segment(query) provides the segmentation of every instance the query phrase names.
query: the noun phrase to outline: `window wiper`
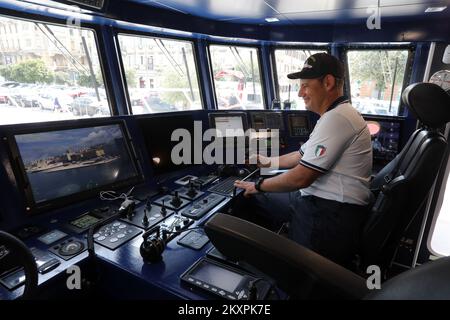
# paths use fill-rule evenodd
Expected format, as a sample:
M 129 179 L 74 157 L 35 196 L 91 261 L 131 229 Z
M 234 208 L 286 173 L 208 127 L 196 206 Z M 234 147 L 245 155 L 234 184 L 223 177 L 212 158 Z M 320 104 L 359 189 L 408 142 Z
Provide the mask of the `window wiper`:
M 389 106 L 389 113 L 391 113 L 394 90 L 396 78 L 398 66 L 398 57 L 396 57 L 395 64 L 393 79 L 391 90 Z
M 35 22 L 35 24 L 38 28 L 55 46 L 67 60 L 78 72 L 84 74 L 88 74 L 89 72 L 83 64 L 74 56 L 71 53 L 65 46 L 52 31 L 48 26 L 44 24 L 40 24 Z M 42 25 L 44 27 L 47 32 L 46 32 L 42 29 Z M 81 67 L 81 71 L 79 67 Z
M 171 65 L 177 73 L 178 73 L 180 77 L 184 77 L 184 73 L 181 67 L 176 61 L 167 49 L 161 39 L 155 39 L 154 37 L 154 40 L 161 51 L 168 60 Z

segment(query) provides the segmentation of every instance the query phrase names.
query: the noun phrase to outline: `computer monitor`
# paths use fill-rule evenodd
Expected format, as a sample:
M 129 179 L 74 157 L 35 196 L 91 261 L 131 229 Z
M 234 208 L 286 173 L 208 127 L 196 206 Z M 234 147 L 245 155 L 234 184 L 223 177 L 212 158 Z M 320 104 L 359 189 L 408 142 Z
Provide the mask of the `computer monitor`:
M 12 160 L 20 186 L 24 191 L 26 199 L 26 210 L 31 213 L 38 212 L 97 195 L 100 190 L 111 190 L 132 185 L 142 180 L 142 176 L 123 121 L 116 120 L 105 123 L 94 125 L 90 124 L 62 125 L 58 127 L 19 130 L 11 133 L 9 138 L 11 150 Z
M 246 113 L 242 112 L 215 112 L 209 114 L 210 127 L 216 129 L 217 137 L 235 137 L 244 136 L 246 129 L 247 131 L 248 126 Z
M 153 169 L 153 174 L 158 175 L 180 170 L 190 167 L 194 162 L 194 120 L 191 114 L 177 115 L 171 114 L 169 115 L 162 115 L 150 117 L 144 117 L 138 118 L 138 123 L 144 138 L 148 156 Z M 191 157 L 187 163 L 175 164 L 172 160 L 171 154 L 173 148 L 181 141 L 171 141 L 172 133 L 177 129 L 184 129 L 188 131 L 191 137 Z

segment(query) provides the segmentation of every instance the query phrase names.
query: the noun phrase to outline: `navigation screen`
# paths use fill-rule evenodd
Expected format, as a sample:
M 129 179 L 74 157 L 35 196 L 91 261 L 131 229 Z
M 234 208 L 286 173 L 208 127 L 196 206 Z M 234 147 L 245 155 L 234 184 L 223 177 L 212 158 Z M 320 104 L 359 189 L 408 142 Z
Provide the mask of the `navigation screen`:
M 34 202 L 38 203 L 55 199 L 90 190 L 96 189 L 135 177 L 138 173 L 127 146 L 125 137 L 119 124 L 101 126 L 22 134 L 15 135 L 15 139 L 19 153 L 32 194 Z
M 243 279 L 243 275 L 237 273 L 227 269 L 223 268 L 211 263 L 207 263 L 203 261 L 193 270 L 190 276 L 203 282 L 221 289 L 225 290 L 233 293 Z

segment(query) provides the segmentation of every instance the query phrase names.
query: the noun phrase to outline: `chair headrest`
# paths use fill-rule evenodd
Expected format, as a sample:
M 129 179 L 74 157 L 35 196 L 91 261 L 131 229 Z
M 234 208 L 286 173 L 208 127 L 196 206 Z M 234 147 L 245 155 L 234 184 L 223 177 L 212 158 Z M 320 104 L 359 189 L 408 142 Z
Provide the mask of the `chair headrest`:
M 432 128 L 437 128 L 441 127 L 450 121 L 450 95 L 445 92 L 440 86 L 432 83 L 416 83 L 408 86 L 404 91 L 402 95 L 403 102 L 408 106 L 409 110 L 413 113 L 415 117 L 425 125 Z

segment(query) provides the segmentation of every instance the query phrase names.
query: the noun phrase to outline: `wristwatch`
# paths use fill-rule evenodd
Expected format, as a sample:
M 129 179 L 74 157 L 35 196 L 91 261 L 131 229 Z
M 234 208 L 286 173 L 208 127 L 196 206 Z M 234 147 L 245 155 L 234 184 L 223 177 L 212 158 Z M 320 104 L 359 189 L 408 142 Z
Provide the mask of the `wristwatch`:
M 255 183 L 255 189 L 260 192 L 265 192 L 261 189 L 261 185 L 265 179 L 264 177 L 259 177 L 257 181 Z

